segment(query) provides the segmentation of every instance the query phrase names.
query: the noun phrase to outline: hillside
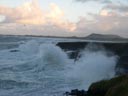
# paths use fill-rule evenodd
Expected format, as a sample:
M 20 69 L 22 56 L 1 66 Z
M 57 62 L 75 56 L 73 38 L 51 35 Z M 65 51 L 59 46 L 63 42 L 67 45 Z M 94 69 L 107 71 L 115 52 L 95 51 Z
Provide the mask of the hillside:
M 92 34 L 84 38 L 86 39 L 93 40 L 97 40 L 110 41 L 128 41 L 128 39 L 121 37 L 117 35 L 108 35 L 96 34 Z

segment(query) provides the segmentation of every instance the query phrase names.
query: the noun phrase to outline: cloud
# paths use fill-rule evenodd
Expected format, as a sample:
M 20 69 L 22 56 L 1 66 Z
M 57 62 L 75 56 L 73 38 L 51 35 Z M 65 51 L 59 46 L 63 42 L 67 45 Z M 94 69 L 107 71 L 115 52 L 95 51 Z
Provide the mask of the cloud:
M 49 36 L 80 36 L 82 35 L 78 32 L 69 32 L 68 30 L 64 30 L 64 29 L 55 25 L 25 25 L 17 23 L 4 23 L 2 24 L 1 22 L 0 27 L 0 34 L 5 34 L 10 35 L 8 34 L 13 35 L 36 35 L 40 36 L 38 35 Z
M 82 2 L 87 2 L 91 1 L 104 3 L 111 3 L 111 1 L 109 0 L 77 0 L 75 1 Z
M 81 18 L 77 24 L 77 28 L 78 26 L 77 31 L 79 32 L 83 32 L 87 34 L 95 33 L 106 34 L 113 34 L 122 36 L 127 37 L 128 37 L 128 30 L 127 32 L 128 28 L 127 26 L 128 24 L 128 15 L 124 15 L 120 14 L 119 13 L 114 11 L 115 12 L 106 9 L 102 9 L 99 14 L 92 14 L 93 20 L 90 21 L 85 18 L 86 17 Z
M 52 3 L 51 2 L 50 7 L 51 10 L 46 16 L 48 22 L 53 24 L 59 27 L 64 28 L 70 31 L 74 31 L 76 29 L 76 25 L 75 24 L 68 21 L 64 19 L 64 13 L 56 4 Z
M 80 18 L 79 22 L 77 24 L 77 32 L 82 32 L 86 34 L 96 33 L 105 34 L 111 34 L 120 35 L 126 37 L 128 37 L 128 30 L 127 32 L 128 28 L 127 26 L 128 24 L 128 6 L 123 4 L 119 3 L 106 2 L 103 6 L 103 7 L 99 12 L 99 14 L 95 14 L 89 13 L 89 16 L 91 16 L 92 20 L 89 20 L 85 17 Z M 84 2 L 91 1 L 102 2 L 102 4 L 104 0 L 76 0 L 79 1 Z
M 117 11 L 122 12 L 128 12 L 128 5 L 116 4 L 107 4 L 104 8 L 104 9 L 108 9 Z
M 27 24 L 44 25 L 50 25 L 57 26 L 63 29 L 71 31 L 75 30 L 76 28 L 75 24 L 71 23 L 64 19 L 64 14 L 63 10 L 60 9 L 56 4 L 52 3 L 50 5 L 50 10 L 49 12 L 47 11 L 44 12 L 40 7 L 39 2 L 38 4 L 38 0 L 34 0 L 31 2 L 27 2 L 24 4 L 20 6 L 15 8 L 11 8 L 6 6 L 0 6 L 0 15 L 6 16 L 5 17 L 5 18 L 4 22 L 9 23 L 9 22 L 12 23 L 12 22 L 15 23 Z
M 24 4 L 18 7 L 14 8 L 7 7 L 5 6 L 1 6 L 0 9 L 0 14 L 5 16 L 6 17 L 5 22 L 13 22 L 27 24 L 43 24 L 47 21 L 44 20 L 44 15 L 40 7 L 39 8 L 39 4 L 35 1 L 31 1 L 33 2 L 27 2 Z
M 15 8 L 11 8 L 6 6 L 0 6 L 0 15 L 2 15 L 6 17 L 4 21 L 6 24 L 13 23 L 13 24 L 9 25 L 11 26 L 7 25 L 0 26 L 0 33 L 5 32 L 9 34 L 26 34 L 37 35 L 35 34 L 42 35 L 47 35 L 70 36 L 84 36 L 88 34 L 94 33 L 109 34 L 117 34 L 123 36 L 128 37 L 128 31 L 127 33 L 128 27 L 127 28 L 128 22 L 128 9 L 126 5 L 125 6 L 118 4 L 120 5 L 112 4 L 113 3 L 104 4 L 104 7 L 100 10 L 99 14 L 88 14 L 94 19 L 90 20 L 89 20 L 85 17 L 80 17 L 79 21 L 75 23 L 69 22 L 65 17 L 64 11 L 59 7 L 56 4 L 52 3 L 50 5 L 50 10 L 46 11 L 42 10 L 39 5 L 38 0 L 35 0 L 31 2 L 26 2 L 26 3 L 20 6 Z M 102 2 L 105 0 L 92 0 L 91 1 L 95 1 Z M 77 0 L 78 1 L 87 2 L 85 1 L 90 1 L 90 0 Z M 25 25 L 25 26 L 23 25 L 24 23 Z

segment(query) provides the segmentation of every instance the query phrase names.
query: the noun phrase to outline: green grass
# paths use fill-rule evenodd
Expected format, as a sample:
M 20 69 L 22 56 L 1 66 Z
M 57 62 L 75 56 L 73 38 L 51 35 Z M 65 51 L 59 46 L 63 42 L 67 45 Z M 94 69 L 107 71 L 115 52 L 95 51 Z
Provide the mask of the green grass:
M 108 80 L 103 80 L 92 84 L 89 89 L 88 92 L 88 96 L 128 96 L 128 75 L 124 75 L 122 76 L 116 77 L 112 79 Z

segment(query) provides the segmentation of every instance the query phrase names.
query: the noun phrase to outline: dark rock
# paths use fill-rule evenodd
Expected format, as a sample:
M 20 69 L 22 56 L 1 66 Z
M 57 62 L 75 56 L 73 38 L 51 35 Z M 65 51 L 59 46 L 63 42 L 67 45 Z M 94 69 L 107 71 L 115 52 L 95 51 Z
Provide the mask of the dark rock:
M 128 54 L 128 49 L 127 51 L 128 47 L 128 43 L 109 43 L 101 42 L 97 43 L 99 42 L 95 42 L 90 44 L 94 44 L 98 46 L 102 46 L 107 50 L 111 52 L 112 52 L 120 57 Z M 91 43 L 84 41 L 86 42 L 60 42 L 56 45 L 62 48 L 63 50 L 67 51 L 71 51 L 72 49 L 73 53 L 71 55 L 72 58 L 77 58 L 76 55 L 77 57 L 79 53 L 77 53 L 81 50 L 82 50 L 88 46 L 88 44 L 89 44 Z
M 128 96 L 128 75 L 124 75 L 120 76 L 113 78 L 109 80 L 104 80 L 94 83 L 90 86 L 88 91 L 81 90 L 75 89 L 70 91 L 72 92 L 65 92 L 65 96 Z
M 87 96 L 87 92 L 83 90 L 73 89 L 75 90 L 71 90 L 71 92 L 65 92 L 65 95 L 68 96 Z
M 77 60 L 80 55 L 79 56 L 80 51 L 78 50 L 74 51 L 70 51 L 72 52 L 68 53 L 69 58 L 71 59 L 75 59 L 76 62 Z
M 20 50 L 10 50 L 10 52 L 18 52 Z
M 116 66 L 116 71 L 117 75 L 128 74 L 128 55 L 124 56 L 122 56 L 120 57 L 118 62 Z

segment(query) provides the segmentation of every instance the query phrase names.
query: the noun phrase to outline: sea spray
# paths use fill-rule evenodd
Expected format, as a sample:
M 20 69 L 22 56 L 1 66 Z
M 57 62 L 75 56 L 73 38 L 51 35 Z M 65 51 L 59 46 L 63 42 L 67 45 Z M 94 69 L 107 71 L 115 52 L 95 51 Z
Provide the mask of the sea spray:
M 26 44 L 21 44 L 17 50 L 18 50 L 28 56 L 29 54 L 29 56 L 32 55 L 36 55 L 34 54 L 38 53 L 39 49 L 39 43 L 35 40 L 31 40 L 25 43 Z
M 57 64 L 62 64 L 60 63 L 66 64 L 66 62 L 68 58 L 67 54 L 59 47 L 53 44 L 41 44 L 40 47 L 39 51 L 40 49 L 39 54 L 43 56 L 43 60 L 47 61 L 48 63 Z
M 10 96 L 11 93 L 14 96 L 54 96 L 52 95 L 59 96 L 63 96 L 59 94 L 63 94 L 68 89 L 70 90 L 76 88 L 87 89 L 90 84 L 96 81 L 113 77 L 115 73 L 114 70 L 117 59 L 117 56 L 116 56 L 110 52 L 105 50 L 105 48 L 100 45 L 91 44 L 87 45 L 85 49 L 81 51 L 78 57 L 76 62 L 74 62 L 74 60 L 68 58 L 66 52 L 59 47 L 54 44 L 48 43 L 39 43 L 38 40 L 32 40 L 22 44 L 17 48 L 10 49 L 8 50 L 0 51 L 0 76 L 3 82 L 4 81 L 13 81 L 16 85 L 16 86 L 12 84 L 11 87 L 13 89 L 1 91 L 0 92 L 3 95 Z M 23 81 L 24 83 L 29 85 L 25 88 L 21 88 L 20 85 Z M 18 50 L 17 52 L 13 52 L 10 50 Z
M 1 57 L 0 60 L 1 64 L 2 64 L 0 69 L 3 71 L 1 75 L 3 79 L 19 80 L 22 81 L 28 81 L 30 80 L 35 82 L 36 80 L 44 78 L 44 77 L 48 77 L 48 75 L 54 75 L 55 79 L 58 73 L 63 73 L 60 71 L 63 71 L 65 67 L 64 67 L 67 63 L 69 60 L 67 54 L 59 47 L 54 44 L 48 43 L 39 44 L 36 40 L 31 40 L 23 44 L 21 44 L 18 48 L 12 49 L 11 49 L 4 51 L 0 52 Z M 18 52 L 10 52 L 10 50 L 18 50 Z M 63 76 L 61 75 L 60 75 L 61 77 Z M 7 62 L 8 61 L 10 62 Z
M 69 80 L 73 82 L 75 86 L 74 87 L 76 88 L 85 89 L 87 90 L 91 83 L 92 84 L 94 82 L 101 80 L 106 79 L 112 78 L 115 74 L 115 66 L 117 62 L 117 58 L 119 58 L 110 52 L 105 50 L 106 49 L 102 46 L 101 45 L 99 46 L 95 44 L 88 44 L 85 49 L 81 52 L 79 58 L 75 63 L 76 64 L 73 64 L 71 68 L 68 72 L 67 74 L 68 78 L 70 78 Z

